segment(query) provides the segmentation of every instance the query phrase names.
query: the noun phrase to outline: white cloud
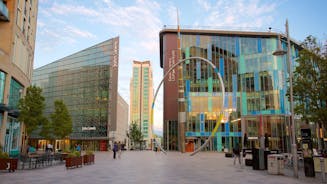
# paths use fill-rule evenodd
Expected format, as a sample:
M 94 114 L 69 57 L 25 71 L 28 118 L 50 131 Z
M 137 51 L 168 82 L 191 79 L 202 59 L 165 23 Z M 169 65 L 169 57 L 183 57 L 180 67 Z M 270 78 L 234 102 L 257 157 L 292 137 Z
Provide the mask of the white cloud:
M 197 0 L 197 2 L 205 11 L 209 11 L 211 8 L 211 4 L 206 0 Z
M 264 25 L 269 24 L 273 21 L 273 16 L 272 14 L 275 10 L 278 4 L 269 2 L 256 0 L 251 0 L 247 1 L 243 0 L 239 0 L 223 1 L 221 0 L 212 5 L 208 12 L 208 14 L 205 18 L 201 17 L 205 21 L 204 24 L 212 26 L 235 27 L 250 27 L 248 28 L 254 27 L 258 28 Z M 201 6 L 206 10 L 208 9 L 204 7 L 204 5 Z M 199 4 L 206 4 L 202 2 Z
M 91 33 L 87 31 L 84 31 L 75 27 L 68 25 L 66 26 L 65 26 L 63 30 L 64 30 L 64 32 L 69 34 L 71 36 L 76 36 L 86 38 L 95 38 L 96 36 Z
M 90 9 L 86 7 L 78 5 L 72 5 L 60 3 L 56 3 L 56 2 L 47 10 L 50 12 L 54 14 L 65 15 L 70 15 L 74 14 L 86 16 L 99 16 L 99 12 L 95 11 L 97 10 Z

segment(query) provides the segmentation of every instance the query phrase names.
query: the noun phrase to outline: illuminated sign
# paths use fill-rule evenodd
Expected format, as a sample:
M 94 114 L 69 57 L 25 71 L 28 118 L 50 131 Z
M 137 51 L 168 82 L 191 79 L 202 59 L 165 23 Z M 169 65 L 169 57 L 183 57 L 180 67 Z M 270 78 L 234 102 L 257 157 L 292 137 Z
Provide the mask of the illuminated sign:
M 96 130 L 96 127 L 92 126 L 93 127 L 82 127 L 82 131 Z

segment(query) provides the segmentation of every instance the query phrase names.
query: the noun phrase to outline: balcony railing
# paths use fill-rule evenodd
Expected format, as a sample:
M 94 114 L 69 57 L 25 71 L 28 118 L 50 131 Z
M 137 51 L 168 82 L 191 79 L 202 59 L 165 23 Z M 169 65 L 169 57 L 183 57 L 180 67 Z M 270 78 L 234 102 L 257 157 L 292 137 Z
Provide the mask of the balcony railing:
M 0 0 L 0 21 L 9 21 L 9 14 L 7 6 L 4 4 L 2 0 Z

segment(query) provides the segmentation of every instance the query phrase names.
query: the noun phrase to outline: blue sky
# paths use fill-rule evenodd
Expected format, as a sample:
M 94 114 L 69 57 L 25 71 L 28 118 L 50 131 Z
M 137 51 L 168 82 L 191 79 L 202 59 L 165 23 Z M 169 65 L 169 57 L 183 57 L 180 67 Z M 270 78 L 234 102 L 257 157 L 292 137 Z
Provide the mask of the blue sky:
M 272 31 L 279 32 L 285 32 L 285 20 L 289 19 L 289 27 L 291 38 L 302 42 L 308 34 L 315 36 L 322 41 L 327 40 L 327 28 L 325 8 L 327 7 L 327 1 L 323 0 L 251 0 L 178 0 L 174 1 L 164 0 L 153 1 L 143 0 L 130 1 L 126 0 L 39 0 L 39 7 L 34 68 L 42 66 L 91 46 L 98 43 L 116 36 L 120 37 L 119 93 L 129 104 L 129 83 L 132 71 L 132 60 L 143 61 L 149 59 L 152 63 L 155 89 L 158 85 L 162 76 L 162 70 L 159 65 L 159 32 L 165 24 L 176 27 L 176 8 L 178 8 L 181 28 L 203 27 L 211 29 L 236 30 L 240 29 L 244 30 L 267 31 L 268 27 L 272 27 Z M 160 92 L 156 102 L 154 124 L 156 132 L 162 132 L 162 93 Z

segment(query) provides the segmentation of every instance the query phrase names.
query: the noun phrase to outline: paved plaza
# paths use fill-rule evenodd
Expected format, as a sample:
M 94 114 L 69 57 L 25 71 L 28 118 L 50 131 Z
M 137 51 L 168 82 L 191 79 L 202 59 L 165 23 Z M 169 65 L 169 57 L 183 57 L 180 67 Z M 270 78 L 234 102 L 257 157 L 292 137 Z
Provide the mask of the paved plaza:
M 73 169 L 66 169 L 64 164 L 57 165 L 45 168 L 26 170 L 18 170 L 14 173 L 0 172 L 0 184 L 70 184 L 78 184 L 82 183 L 89 184 L 100 184 L 104 183 L 109 184 L 119 184 L 140 183 L 151 184 L 156 183 L 171 184 L 175 184 L 179 183 L 186 184 L 226 183 L 231 184 L 254 184 L 263 183 L 268 184 L 317 183 L 321 183 L 321 179 L 319 175 L 314 178 L 308 178 L 304 176 L 303 169 L 300 173 L 299 179 L 294 179 L 288 171 L 286 175 L 271 175 L 264 171 L 252 170 L 252 167 L 244 167 L 242 168 L 238 165 L 233 166 L 233 158 L 225 158 L 223 153 L 205 152 L 201 152 L 192 157 L 187 154 L 182 154 L 178 152 L 168 152 L 167 155 L 150 151 L 127 151 L 122 154 L 121 159 L 112 160 L 112 152 L 96 152 L 95 164 Z

